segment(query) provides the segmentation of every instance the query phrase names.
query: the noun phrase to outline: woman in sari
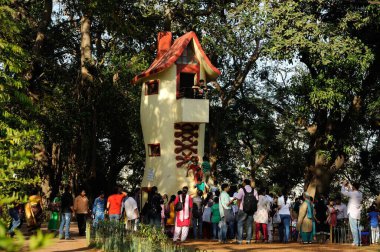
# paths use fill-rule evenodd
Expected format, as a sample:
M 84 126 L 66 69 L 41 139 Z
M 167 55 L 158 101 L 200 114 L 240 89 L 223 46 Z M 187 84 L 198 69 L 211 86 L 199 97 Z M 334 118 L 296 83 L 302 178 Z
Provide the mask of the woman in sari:
M 312 203 L 310 200 L 310 196 L 306 191 L 304 194 L 304 201 L 301 206 L 300 208 L 297 225 L 297 229 L 300 233 L 301 238 L 304 244 L 309 244 L 312 242 L 314 230 L 313 225 L 314 227 L 314 208 Z
M 48 230 L 53 231 L 57 231 L 59 228 L 59 218 L 60 212 L 61 200 L 59 196 L 57 195 L 53 200 L 51 203 L 50 208 L 51 212 L 50 219 L 48 225 Z

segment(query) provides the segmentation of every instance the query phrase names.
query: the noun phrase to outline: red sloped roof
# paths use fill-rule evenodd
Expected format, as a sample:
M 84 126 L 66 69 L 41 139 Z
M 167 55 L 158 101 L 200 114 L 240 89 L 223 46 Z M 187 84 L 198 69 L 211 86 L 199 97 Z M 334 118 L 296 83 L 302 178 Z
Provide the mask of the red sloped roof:
M 219 70 L 214 66 L 212 64 L 202 48 L 198 39 L 195 33 L 191 31 L 176 39 L 173 44 L 168 51 L 159 58 L 156 58 L 150 67 L 145 71 L 138 75 L 136 75 L 132 81 L 133 84 L 135 84 L 141 79 L 158 73 L 168 68 L 181 56 L 183 51 L 187 46 L 192 38 L 197 46 L 203 58 L 206 63 L 217 75 L 221 74 L 220 70 Z

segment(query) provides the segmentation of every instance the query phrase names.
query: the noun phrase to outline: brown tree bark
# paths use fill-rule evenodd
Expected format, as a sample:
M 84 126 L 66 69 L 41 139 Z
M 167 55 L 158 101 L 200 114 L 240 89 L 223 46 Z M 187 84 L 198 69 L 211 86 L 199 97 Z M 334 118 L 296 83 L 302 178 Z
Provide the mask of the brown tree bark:
M 41 64 L 40 58 L 43 45 L 45 41 L 47 29 L 51 22 L 51 18 L 53 5 L 53 0 L 44 0 L 44 7 L 41 21 L 38 23 L 37 32 L 33 47 L 32 52 L 33 57 L 30 66 L 29 70 L 25 73 L 26 79 L 30 84 L 28 88 L 28 95 L 35 101 L 39 99 L 38 84 L 37 79 L 41 76 L 43 72 L 43 68 Z

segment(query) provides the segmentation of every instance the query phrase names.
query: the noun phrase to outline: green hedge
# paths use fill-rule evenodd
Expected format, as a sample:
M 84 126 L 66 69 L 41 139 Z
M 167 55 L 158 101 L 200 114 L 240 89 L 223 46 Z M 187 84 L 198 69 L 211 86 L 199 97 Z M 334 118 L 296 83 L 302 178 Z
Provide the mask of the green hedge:
M 108 221 L 98 222 L 98 226 L 95 229 L 89 221 L 87 224 L 87 239 L 89 246 L 95 247 L 106 252 L 143 252 L 147 251 L 158 252 L 189 252 L 194 250 L 173 244 L 164 233 L 159 230 L 148 225 L 140 224 L 138 231 L 134 232 L 125 229 L 125 225 L 121 223 L 110 222 Z

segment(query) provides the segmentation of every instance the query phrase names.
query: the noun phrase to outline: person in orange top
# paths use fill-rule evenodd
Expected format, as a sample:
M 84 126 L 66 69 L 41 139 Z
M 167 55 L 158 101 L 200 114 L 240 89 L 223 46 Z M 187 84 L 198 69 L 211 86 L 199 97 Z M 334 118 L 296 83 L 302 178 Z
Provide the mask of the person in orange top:
M 113 191 L 114 191 L 114 194 L 113 194 L 108 197 L 107 204 L 107 210 L 109 215 L 110 221 L 114 221 L 118 222 L 120 220 L 121 216 L 121 209 L 123 198 L 127 196 L 127 193 L 123 191 L 121 187 L 115 187 Z
M 169 202 L 168 203 L 169 211 L 169 215 L 166 221 L 166 224 L 168 228 L 171 235 L 175 234 L 174 233 L 175 216 L 174 203 L 176 196 L 174 195 L 172 195 Z

